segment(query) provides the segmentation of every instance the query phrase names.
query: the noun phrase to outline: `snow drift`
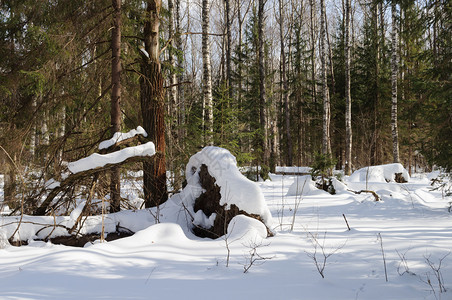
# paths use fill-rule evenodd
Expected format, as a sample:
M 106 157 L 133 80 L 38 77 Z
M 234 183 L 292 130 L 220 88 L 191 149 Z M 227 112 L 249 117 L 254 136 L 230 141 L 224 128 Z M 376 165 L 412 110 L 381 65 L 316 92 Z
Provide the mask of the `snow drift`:
M 389 182 L 395 182 L 395 174 L 400 173 L 403 179 L 408 182 L 410 177 L 406 169 L 399 163 L 390 164 L 374 166 L 366 167 L 359 169 L 352 174 L 348 179 L 349 182 L 384 182 L 382 183 Z
M 287 196 L 306 195 L 318 192 L 322 192 L 315 185 L 315 183 L 310 175 L 304 175 L 306 176 L 302 176 L 296 177 L 294 181 L 289 188 L 289 189 L 286 195 Z

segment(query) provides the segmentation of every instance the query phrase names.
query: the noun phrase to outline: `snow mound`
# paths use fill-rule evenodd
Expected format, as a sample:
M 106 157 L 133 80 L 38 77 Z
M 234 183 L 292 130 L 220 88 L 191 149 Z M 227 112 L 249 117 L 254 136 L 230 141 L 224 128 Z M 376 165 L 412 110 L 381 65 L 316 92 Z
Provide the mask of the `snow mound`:
M 130 247 L 130 245 L 139 246 L 162 243 L 167 244 L 179 244 L 185 241 L 188 241 L 188 239 L 184 233 L 180 225 L 173 223 L 157 223 L 159 224 L 152 225 L 145 229 L 141 230 L 137 232 L 132 236 L 121 239 L 116 240 L 110 243 L 120 247 Z M 102 247 L 101 245 L 96 247 Z
M 365 167 L 358 170 L 353 173 L 348 179 L 349 182 L 384 182 L 382 183 L 389 182 L 395 182 L 395 173 L 402 173 L 402 177 L 407 181 L 409 181 L 410 177 L 407 170 L 399 163 L 394 163 L 390 164 L 375 166 Z
M 139 126 L 135 129 L 133 129 L 126 133 L 118 132 L 115 133 L 111 139 L 103 141 L 99 144 L 98 148 L 99 150 L 106 149 L 107 149 L 113 145 L 127 139 L 132 138 L 137 135 L 141 135 L 147 138 L 147 134 L 145 130 L 140 126 Z
M 202 164 L 207 165 L 209 174 L 216 179 L 216 183 L 220 188 L 221 200 L 219 205 L 226 205 L 226 210 L 233 204 L 250 214 L 256 214 L 261 216 L 265 224 L 270 228 L 272 221 L 271 213 L 267 206 L 262 192 L 257 184 L 249 180 L 239 171 L 235 157 L 227 150 L 219 147 L 209 146 L 203 149 L 191 157 L 186 167 L 186 171 L 187 185 L 179 195 L 185 203 L 187 207 L 193 207 L 195 199 L 199 197 L 203 191 L 199 181 L 199 172 Z
M 287 192 L 286 196 L 307 195 L 319 191 L 319 190 L 315 185 L 315 183 L 310 175 L 304 175 L 306 176 L 301 176 L 296 178 L 289 188 L 288 192 Z
M 351 193 L 348 190 L 347 184 L 346 186 L 343 182 L 342 182 L 338 180 L 339 179 L 333 177 L 331 180 L 333 186 L 336 193 L 337 194 L 346 192 L 347 193 Z
M 143 156 L 153 156 L 155 153 L 155 146 L 153 142 L 148 142 L 148 143 L 132 147 L 128 147 L 118 151 L 104 155 L 100 154 L 94 153 L 89 156 L 68 164 L 68 168 L 73 174 L 88 170 L 93 169 L 104 166 L 108 164 L 113 164 L 120 163 L 132 157 Z
M 237 240 L 239 239 L 243 241 L 249 240 L 250 241 L 257 241 L 265 239 L 267 236 L 267 229 L 263 223 L 253 218 L 248 217 L 244 215 L 236 215 L 230 222 L 228 226 L 227 233 L 227 238 L 231 241 Z
M 10 246 L 8 239 L 6 235 L 6 232 L 4 230 L 0 230 L 0 250 L 3 249 L 8 248 L 6 247 Z

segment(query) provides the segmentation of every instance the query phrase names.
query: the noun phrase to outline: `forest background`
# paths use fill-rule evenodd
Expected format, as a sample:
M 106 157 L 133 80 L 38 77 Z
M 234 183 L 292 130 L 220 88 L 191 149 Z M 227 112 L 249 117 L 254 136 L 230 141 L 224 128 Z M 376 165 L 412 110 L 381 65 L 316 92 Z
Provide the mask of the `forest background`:
M 96 177 L 98 193 L 110 194 L 110 210 L 120 210 L 116 178 L 127 176 L 127 171 L 144 169 L 144 196 L 146 206 L 158 205 L 167 198 L 166 177 L 168 173 L 169 194 L 179 190 L 183 182 L 183 172 L 189 157 L 207 144 L 228 148 L 237 158 L 239 165 L 260 167 L 262 177 L 278 165 L 312 166 L 322 160 L 348 173 L 363 166 L 399 161 L 411 172 L 430 169 L 435 165 L 450 170 L 452 166 L 452 133 L 451 36 L 452 4 L 445 0 L 400 1 L 364 0 L 360 1 L 268 0 L 243 1 L 229 0 L 108 1 L 104 0 L 86 1 L 57 0 L 51 1 L 1 0 L 0 8 L 0 173 L 5 174 L 5 199 L 12 209 L 19 209 L 18 194 L 25 200 L 24 212 L 40 214 L 38 200 L 48 179 L 60 180 L 66 164 L 98 151 L 98 144 L 118 131 L 128 131 L 142 125 L 148 133 L 148 139 L 156 143 L 158 155 L 149 162 L 132 163 L 110 171 L 100 178 Z M 67 196 L 80 191 L 73 189 Z

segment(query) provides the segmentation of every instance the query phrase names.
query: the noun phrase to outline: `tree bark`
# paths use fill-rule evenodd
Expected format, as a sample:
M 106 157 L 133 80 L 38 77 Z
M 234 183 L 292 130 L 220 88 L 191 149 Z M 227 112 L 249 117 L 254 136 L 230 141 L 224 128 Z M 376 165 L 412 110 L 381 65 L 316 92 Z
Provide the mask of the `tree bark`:
M 351 0 L 346 0 L 345 11 L 345 75 L 345 95 L 346 101 L 345 124 L 346 128 L 345 155 L 345 175 L 351 175 L 351 166 L 352 138 L 351 115 L 351 104 L 350 81 L 350 26 Z
M 397 125 L 397 89 L 398 79 L 397 81 L 398 72 L 397 33 L 397 17 L 396 4 L 395 0 L 391 0 L 391 5 L 392 30 L 391 35 L 392 42 L 391 57 L 391 84 L 392 98 L 391 121 L 391 126 L 393 145 L 393 162 L 396 163 L 400 162 L 399 153 L 398 130 Z
M 290 129 L 290 117 L 288 87 L 286 69 L 286 57 L 285 53 L 284 30 L 284 25 L 283 4 L 283 0 L 279 0 L 279 16 L 280 38 L 280 44 L 281 52 L 280 50 L 281 62 L 281 71 L 282 91 L 284 110 L 285 128 L 285 132 L 287 143 L 287 160 L 286 162 L 288 166 L 293 166 L 292 143 L 292 139 Z
M 112 5 L 114 9 L 113 20 L 113 24 L 111 46 L 112 53 L 111 76 L 112 83 L 111 102 L 111 130 L 110 132 L 113 137 L 115 132 L 120 132 L 121 113 L 120 109 L 121 87 L 120 74 L 121 76 L 121 62 L 120 58 L 121 52 L 121 0 L 112 0 Z M 119 167 L 115 167 L 110 172 L 110 212 L 116 212 L 120 211 L 120 171 Z
M 326 34 L 325 5 L 324 0 L 320 0 L 320 7 L 321 10 L 320 15 L 320 48 L 321 70 L 322 91 L 323 107 L 323 123 L 322 146 L 322 153 L 327 155 L 331 154 L 330 135 L 330 105 L 328 89 L 327 78 L 327 70 L 326 61 L 327 53 L 325 45 Z
M 315 66 L 315 19 L 314 21 L 315 15 L 315 2 L 314 0 L 310 0 L 310 19 L 311 41 L 311 70 L 312 92 L 312 98 L 314 102 L 317 102 L 316 98 L 317 98 L 316 84 L 315 71 L 316 67 Z
M 230 99 L 234 98 L 233 97 L 232 82 L 232 66 L 231 51 L 232 43 L 231 38 L 232 40 L 231 30 L 230 9 L 230 0 L 225 0 L 225 4 L 226 30 L 226 36 L 227 40 L 226 49 L 226 74 L 227 78 L 228 94 Z
M 159 45 L 159 32 L 160 20 L 161 0 L 147 0 L 147 13 L 144 30 L 145 49 L 150 57 L 143 56 L 141 67 L 142 75 L 140 81 L 141 95 L 141 106 L 143 122 L 143 126 L 148 134 L 148 138 L 155 143 L 157 154 L 148 161 L 143 163 L 143 172 L 145 207 L 152 207 L 157 206 L 167 201 L 166 171 L 165 158 L 165 130 L 164 115 L 165 109 L 164 98 L 163 77 L 160 64 L 159 55 L 160 50 Z
M 171 67 L 169 78 L 170 87 L 169 90 L 169 110 L 170 116 L 177 115 L 176 109 L 177 105 L 177 84 L 176 67 L 176 63 L 175 58 L 173 54 L 175 36 L 174 33 L 174 5 L 173 0 L 168 0 L 168 12 L 169 16 L 168 25 L 168 35 L 170 40 L 170 46 L 168 52 L 168 57 Z M 171 131 L 173 126 L 169 126 Z
M 259 80 L 260 117 L 261 137 L 262 159 L 263 165 L 268 165 L 269 161 L 268 133 L 266 111 L 267 102 L 266 104 L 265 79 L 264 51 L 264 42 L 263 29 L 265 0 L 259 0 L 258 3 L 258 58 Z
M 209 1 L 207 0 L 202 0 L 202 47 L 203 69 L 203 104 L 205 104 L 206 113 L 207 119 L 206 142 L 209 145 L 213 145 L 213 106 L 212 87 L 211 60 L 210 42 L 209 39 L 210 18 L 209 16 L 210 12 Z
M 178 114 L 178 122 L 179 130 L 178 135 L 180 143 L 183 143 L 186 133 L 184 129 L 186 125 L 185 116 L 186 115 L 185 108 L 185 104 L 184 89 L 183 85 L 178 84 L 177 88 L 177 92 Z M 175 26 L 175 32 L 176 36 L 175 41 L 176 47 L 179 51 L 183 51 L 182 46 L 181 30 L 180 25 L 181 20 L 180 7 L 180 0 L 176 0 L 175 3 L 176 7 Z M 177 63 L 177 69 L 183 69 L 183 58 L 180 56 L 178 56 Z M 180 72 L 177 79 L 180 83 L 184 81 L 184 73 Z

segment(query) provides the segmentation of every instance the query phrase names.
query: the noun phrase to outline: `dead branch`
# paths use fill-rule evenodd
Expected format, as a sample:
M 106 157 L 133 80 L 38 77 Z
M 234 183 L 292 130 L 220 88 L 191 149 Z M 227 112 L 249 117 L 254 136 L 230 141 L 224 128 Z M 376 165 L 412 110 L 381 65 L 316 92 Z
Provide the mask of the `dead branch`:
M 366 190 L 354 191 L 349 189 L 347 190 L 356 194 L 367 193 L 369 193 L 373 195 L 375 199 L 375 201 L 380 201 L 381 199 L 379 195 L 375 192 L 370 190 Z

